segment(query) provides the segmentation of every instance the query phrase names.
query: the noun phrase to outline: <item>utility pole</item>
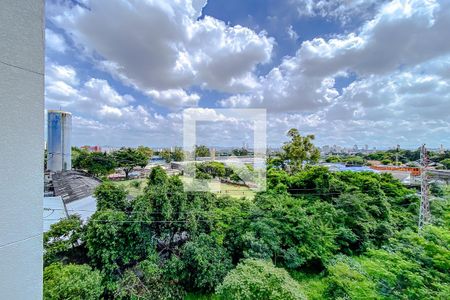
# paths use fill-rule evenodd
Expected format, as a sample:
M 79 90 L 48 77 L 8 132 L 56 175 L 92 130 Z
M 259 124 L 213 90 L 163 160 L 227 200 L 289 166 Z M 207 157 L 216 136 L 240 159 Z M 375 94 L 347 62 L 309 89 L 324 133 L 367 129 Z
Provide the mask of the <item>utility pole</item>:
M 396 151 L 396 164 L 394 165 L 398 166 L 399 165 L 398 162 L 399 152 L 400 146 L 401 145 L 397 144 Z
M 418 230 L 421 231 L 424 225 L 428 224 L 430 222 L 431 216 L 429 201 L 428 195 L 429 193 L 428 178 L 428 174 L 427 170 L 429 162 L 427 151 L 424 143 L 421 148 L 421 197 L 419 217 Z

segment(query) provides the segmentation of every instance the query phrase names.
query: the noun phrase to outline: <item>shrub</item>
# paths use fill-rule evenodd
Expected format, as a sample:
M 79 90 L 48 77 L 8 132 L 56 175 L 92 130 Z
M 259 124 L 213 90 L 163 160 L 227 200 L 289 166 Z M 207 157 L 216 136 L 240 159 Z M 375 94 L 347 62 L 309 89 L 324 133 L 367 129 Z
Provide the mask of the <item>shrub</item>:
M 201 234 L 196 240 L 187 242 L 183 248 L 182 258 L 187 274 L 186 288 L 199 291 L 206 292 L 213 291 L 216 286 L 219 285 L 232 266 L 230 256 L 222 246 L 217 244 L 217 242 L 211 237 L 205 234 Z
M 217 294 L 220 299 L 251 300 L 255 299 L 278 300 L 295 300 L 306 299 L 302 292 L 298 283 L 289 275 L 287 271 L 281 268 L 277 268 L 269 261 L 251 259 L 247 259 L 242 262 L 233 270 L 228 273 L 223 282 L 217 289 Z
M 93 270 L 88 265 L 76 265 L 74 264 L 64 265 L 60 263 L 54 263 L 44 269 L 44 299 L 52 300 L 61 299 L 81 299 L 85 300 L 94 299 L 99 299 L 103 292 L 102 281 L 102 277 L 99 271 Z

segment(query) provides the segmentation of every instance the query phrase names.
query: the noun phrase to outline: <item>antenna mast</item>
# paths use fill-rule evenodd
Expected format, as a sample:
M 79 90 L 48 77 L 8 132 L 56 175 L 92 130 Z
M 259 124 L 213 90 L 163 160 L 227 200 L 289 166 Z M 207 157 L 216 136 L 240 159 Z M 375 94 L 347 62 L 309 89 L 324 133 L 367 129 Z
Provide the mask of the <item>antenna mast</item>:
M 428 174 L 427 170 L 429 162 L 427 151 L 424 143 L 421 148 L 421 156 L 420 154 L 421 160 L 421 197 L 419 217 L 419 221 L 418 226 L 419 232 L 422 230 L 423 226 L 430 222 L 431 216 L 429 201 L 429 196 Z

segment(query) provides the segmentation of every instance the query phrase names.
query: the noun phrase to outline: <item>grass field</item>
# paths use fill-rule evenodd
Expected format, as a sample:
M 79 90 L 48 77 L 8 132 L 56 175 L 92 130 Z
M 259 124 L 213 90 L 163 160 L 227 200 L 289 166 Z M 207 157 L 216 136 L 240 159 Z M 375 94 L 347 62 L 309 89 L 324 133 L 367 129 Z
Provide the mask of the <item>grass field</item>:
M 138 196 L 142 192 L 145 187 L 146 183 L 146 179 L 142 178 L 140 179 L 135 179 L 120 181 L 116 181 L 115 183 L 116 185 L 124 187 L 132 197 L 134 197 Z
M 237 185 L 226 183 L 222 183 L 213 179 L 208 186 L 210 191 L 219 195 L 228 195 L 235 198 L 239 198 L 243 197 L 247 198 L 252 199 L 254 198 L 255 192 L 249 188 L 245 186 Z M 192 183 L 192 178 L 183 176 L 181 178 L 184 184 L 188 185 Z
M 210 186 L 212 192 L 218 195 L 228 195 L 235 198 L 239 198 L 244 197 L 250 199 L 254 199 L 255 192 L 249 188 L 244 186 L 237 185 L 226 183 L 221 183 L 215 180 Z M 124 187 L 132 197 L 135 197 L 142 193 L 146 185 L 146 179 L 142 178 L 143 179 L 135 179 L 119 181 L 114 182 L 116 185 Z M 190 178 L 182 177 L 181 178 L 185 184 L 189 184 L 192 180 Z

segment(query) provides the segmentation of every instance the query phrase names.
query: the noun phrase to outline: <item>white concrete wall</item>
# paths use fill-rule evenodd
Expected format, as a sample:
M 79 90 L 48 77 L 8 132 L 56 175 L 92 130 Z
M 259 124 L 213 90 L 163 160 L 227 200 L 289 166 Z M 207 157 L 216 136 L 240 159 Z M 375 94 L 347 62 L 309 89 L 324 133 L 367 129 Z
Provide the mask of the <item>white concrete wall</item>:
M 42 299 L 42 218 L 43 184 L 44 84 L 44 0 L 1 0 L 0 15 L 0 299 Z

